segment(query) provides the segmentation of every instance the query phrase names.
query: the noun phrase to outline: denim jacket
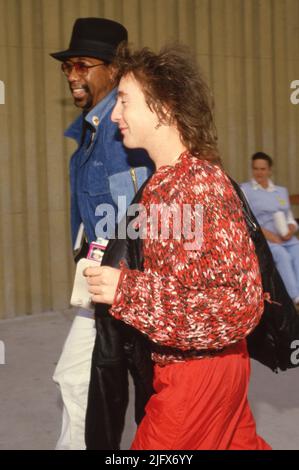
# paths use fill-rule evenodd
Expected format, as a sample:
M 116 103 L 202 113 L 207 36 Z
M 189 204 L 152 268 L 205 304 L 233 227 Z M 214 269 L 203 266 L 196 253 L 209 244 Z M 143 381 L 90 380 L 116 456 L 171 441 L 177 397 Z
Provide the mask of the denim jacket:
M 70 163 L 71 209 L 71 219 L 72 241 L 74 245 L 80 224 L 83 222 L 86 235 L 89 242 L 95 240 L 99 234 L 101 237 L 103 233 L 97 233 L 97 225 L 99 226 L 100 220 L 105 217 L 102 204 L 108 204 L 113 212 L 109 211 L 108 217 L 114 221 L 109 220 L 109 228 L 114 227 L 115 222 L 121 218 L 137 190 L 150 175 L 153 169 L 152 164 L 146 152 L 140 149 L 134 150 L 125 149 L 118 131 L 116 124 L 111 121 L 111 115 L 116 99 L 116 89 L 114 89 L 85 116 L 80 115 L 65 132 L 65 136 L 75 139 L 79 146 L 72 156 Z M 125 196 L 125 202 L 118 208 L 118 196 Z M 131 172 L 132 167 L 135 168 L 136 184 Z M 83 135 L 84 125 L 86 130 Z

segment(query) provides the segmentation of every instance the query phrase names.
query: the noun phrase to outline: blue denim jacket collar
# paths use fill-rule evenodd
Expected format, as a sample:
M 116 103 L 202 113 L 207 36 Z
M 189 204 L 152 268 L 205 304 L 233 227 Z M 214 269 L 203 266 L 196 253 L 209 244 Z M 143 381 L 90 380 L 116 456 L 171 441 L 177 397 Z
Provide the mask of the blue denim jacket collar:
M 106 237 L 110 234 L 103 235 L 101 220 L 105 217 L 98 210 L 102 204 L 108 204 L 115 209 L 111 227 L 115 225 L 115 221 L 119 220 L 123 214 L 123 208 L 118 206 L 118 196 L 125 196 L 127 205 L 134 196 L 134 186 L 130 170 L 133 165 L 139 188 L 151 172 L 150 160 L 144 151 L 127 151 L 118 135 L 116 124 L 111 121 L 111 113 L 116 99 L 117 89 L 112 91 L 86 115 L 81 114 L 66 131 L 65 135 L 74 139 L 78 142 L 78 147 L 72 155 L 70 162 L 71 208 L 71 224 L 73 245 L 75 242 L 80 223 L 83 222 L 86 234 L 89 241 L 95 240 L 98 235 Z M 88 124 L 83 143 L 82 136 L 84 118 Z M 89 141 L 91 129 L 96 129 L 91 141 Z
M 117 92 L 117 88 L 114 88 L 111 92 L 90 111 L 85 117 L 85 119 L 94 129 L 96 131 L 101 121 L 110 110 L 114 106 Z M 80 114 L 73 122 L 65 131 L 64 136 L 74 139 L 80 146 L 80 144 L 82 134 L 83 114 Z

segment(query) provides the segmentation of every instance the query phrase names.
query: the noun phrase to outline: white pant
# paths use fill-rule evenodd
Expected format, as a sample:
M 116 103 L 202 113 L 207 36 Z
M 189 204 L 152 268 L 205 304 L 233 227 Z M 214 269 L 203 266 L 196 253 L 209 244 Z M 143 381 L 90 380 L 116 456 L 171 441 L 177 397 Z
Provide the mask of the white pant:
M 63 350 L 53 376 L 53 379 L 60 388 L 63 404 L 62 427 L 60 436 L 56 446 L 56 450 L 83 450 L 86 448 L 85 441 L 85 419 L 87 404 L 87 398 L 90 379 L 91 359 L 96 335 L 95 322 L 94 318 L 89 311 L 89 317 L 85 316 L 88 312 L 82 311 L 83 317 L 79 311 L 74 320 L 67 338 L 64 345 Z

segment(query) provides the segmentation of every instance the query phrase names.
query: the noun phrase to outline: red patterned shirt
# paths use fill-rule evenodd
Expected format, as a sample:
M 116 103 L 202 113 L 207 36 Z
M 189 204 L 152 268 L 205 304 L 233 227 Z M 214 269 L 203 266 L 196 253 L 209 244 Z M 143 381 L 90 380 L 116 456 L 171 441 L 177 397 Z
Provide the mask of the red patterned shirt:
M 110 313 L 148 336 L 152 341 L 161 345 L 173 347 L 186 351 L 192 349 L 198 350 L 219 349 L 239 341 L 247 336 L 258 323 L 263 311 L 263 296 L 260 273 L 253 243 L 249 237 L 243 216 L 240 202 L 229 180 L 221 168 L 192 156 L 188 152 L 184 152 L 175 166 L 164 166 L 159 168 L 144 190 L 141 202 L 145 206 L 147 237 L 143 240 L 144 258 L 144 272 L 123 268 L 120 280 Z M 184 207 L 189 209 L 189 219 L 181 217 L 182 221 L 180 231 L 177 217 L 169 217 L 168 237 L 164 237 L 167 208 L 172 207 L 174 213 L 183 215 Z M 186 249 L 189 236 L 195 233 L 196 219 L 202 230 L 202 239 L 197 236 L 198 241 L 196 249 Z M 161 364 L 181 359 L 154 353 L 153 360 Z M 150 215 L 155 207 L 160 207 L 162 214 L 154 228 Z

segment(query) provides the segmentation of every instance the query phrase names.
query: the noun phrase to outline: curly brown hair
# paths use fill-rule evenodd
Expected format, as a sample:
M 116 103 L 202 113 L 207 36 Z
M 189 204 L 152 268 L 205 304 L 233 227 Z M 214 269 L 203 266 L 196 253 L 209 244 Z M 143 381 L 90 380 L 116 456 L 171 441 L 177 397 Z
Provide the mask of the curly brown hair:
M 176 123 L 182 142 L 191 153 L 199 158 L 205 159 L 217 164 L 221 164 L 217 147 L 217 136 L 212 112 L 213 100 L 209 89 L 204 80 L 189 51 L 185 46 L 179 45 L 165 46 L 157 55 L 148 48 L 144 48 L 138 51 L 132 52 L 127 44 L 120 44 L 113 64 L 116 69 L 117 81 L 123 76 L 132 73 L 135 78 L 141 85 L 149 108 L 156 113 L 161 123 Z

